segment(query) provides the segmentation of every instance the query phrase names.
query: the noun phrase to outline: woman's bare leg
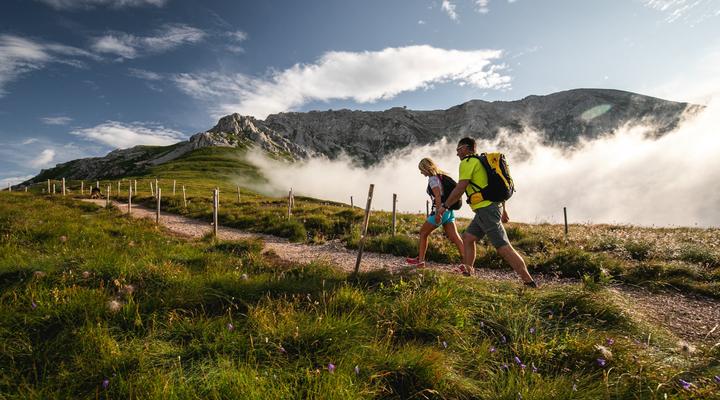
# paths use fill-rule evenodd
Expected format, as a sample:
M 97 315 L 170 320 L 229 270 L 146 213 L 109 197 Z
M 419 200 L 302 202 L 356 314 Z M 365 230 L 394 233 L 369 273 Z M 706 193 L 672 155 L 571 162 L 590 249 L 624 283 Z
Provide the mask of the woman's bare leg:
M 449 223 L 446 223 L 443 227 L 447 236 L 457 247 L 462 260 L 464 260 L 464 246 L 463 242 L 458 233 L 456 225 L 453 221 Z
M 428 237 L 436 227 L 426 221 L 421 228 L 420 232 L 419 245 L 419 251 L 418 260 L 424 262 L 427 249 L 428 245 Z

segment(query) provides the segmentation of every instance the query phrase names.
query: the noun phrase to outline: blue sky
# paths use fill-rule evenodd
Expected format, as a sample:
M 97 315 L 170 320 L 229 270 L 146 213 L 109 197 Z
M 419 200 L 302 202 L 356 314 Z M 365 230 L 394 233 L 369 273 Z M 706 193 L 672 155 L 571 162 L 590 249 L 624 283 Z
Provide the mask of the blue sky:
M 720 0 L 609 0 L 597 1 L 513 0 L 282 1 L 96 0 L 5 0 L 0 3 L 0 184 L 17 183 L 55 164 L 76 158 L 103 155 L 112 150 L 139 144 L 170 144 L 212 127 L 219 116 L 234 112 L 265 118 L 268 113 L 347 108 L 374 111 L 402 105 L 414 109 L 444 109 L 471 99 L 509 100 L 581 87 L 617 88 L 682 101 L 703 102 L 720 89 Z

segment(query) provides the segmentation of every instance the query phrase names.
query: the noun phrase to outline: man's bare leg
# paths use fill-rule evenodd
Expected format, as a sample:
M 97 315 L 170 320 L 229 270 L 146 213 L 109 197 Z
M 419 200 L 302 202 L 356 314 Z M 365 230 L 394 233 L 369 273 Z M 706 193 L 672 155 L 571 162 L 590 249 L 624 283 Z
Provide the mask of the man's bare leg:
M 510 265 L 517 275 L 521 278 L 524 283 L 528 283 L 533 281 L 533 279 L 529 273 L 526 265 L 523 259 L 511 245 L 504 245 L 497 249 L 498 254 Z
M 477 237 L 469 233 L 465 232 L 463 235 L 464 255 L 463 259 L 463 263 L 471 274 L 473 272 L 475 257 L 476 259 L 476 247 L 475 245 L 478 239 Z

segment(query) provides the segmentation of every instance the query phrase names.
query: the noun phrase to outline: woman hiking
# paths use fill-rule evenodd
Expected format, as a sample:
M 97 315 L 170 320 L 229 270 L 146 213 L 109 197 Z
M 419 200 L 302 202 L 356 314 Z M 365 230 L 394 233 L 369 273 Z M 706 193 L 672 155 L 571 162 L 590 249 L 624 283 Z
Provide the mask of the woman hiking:
M 428 181 L 427 192 L 430 196 L 433 204 L 431 212 L 422 226 L 420 232 L 418 257 L 406 259 L 407 264 L 419 267 L 425 266 L 425 258 L 428 245 L 428 238 L 432 231 L 442 225 L 448 238 L 456 245 L 462 258 L 464 254 L 464 248 L 463 243 L 458 233 L 453 210 L 449 209 L 444 211 L 442 215 L 436 214 L 436 210 L 441 206 L 443 197 L 450 193 L 443 193 L 443 180 L 453 180 L 449 176 L 436 165 L 432 159 L 428 158 L 423 158 L 418 165 L 421 174 L 428 177 Z

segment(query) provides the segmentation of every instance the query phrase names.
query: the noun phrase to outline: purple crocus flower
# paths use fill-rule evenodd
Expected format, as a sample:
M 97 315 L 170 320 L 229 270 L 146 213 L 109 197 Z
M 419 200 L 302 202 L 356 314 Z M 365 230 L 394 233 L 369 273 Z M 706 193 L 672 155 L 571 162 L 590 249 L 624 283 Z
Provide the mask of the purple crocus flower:
M 534 364 L 535 363 L 531 363 L 532 371 L 533 373 L 537 373 L 538 371 L 538 370 Z
M 232 323 L 228 323 L 227 326 L 228 331 L 234 331 L 235 328 L 233 324 Z
M 524 370 L 525 368 L 526 370 L 526 365 L 524 364 L 520 364 L 520 368 Z
M 489 352 L 492 353 L 496 352 L 496 348 L 492 346 L 489 348 Z
M 103 389 L 107 389 L 108 388 L 110 383 L 109 379 L 104 379 L 102 382 L 102 387 Z
M 682 387 L 687 390 L 691 390 L 690 389 L 692 385 L 692 384 L 682 379 L 679 379 L 679 382 Z
M 33 301 L 32 300 L 31 307 L 33 310 L 37 308 L 37 304 Z
M 715 382 L 720 384 L 720 375 L 717 375 L 715 376 L 714 377 Z
M 357 364 L 354 368 L 354 371 L 356 375 L 359 375 L 360 373 L 360 369 L 358 365 Z
M 501 343 L 505 344 L 506 342 L 507 344 L 507 340 L 505 336 L 503 335 L 501 335 Z
M 327 368 L 330 373 L 334 373 L 334 372 L 336 368 L 336 367 L 333 363 L 329 363 Z
M 597 360 L 597 364 L 602 367 L 604 367 L 606 364 L 606 360 L 603 358 L 598 358 Z
M 531 334 L 534 334 L 536 331 L 537 330 L 533 327 L 532 326 L 529 330 L 530 335 Z
M 606 343 L 608 346 L 612 346 L 615 342 L 614 339 L 610 338 L 607 338 Z
M 501 369 L 506 370 L 510 369 L 509 368 L 508 364 L 503 364 L 501 367 Z
M 445 349 L 449 346 L 448 345 L 446 341 L 443 341 L 442 344 Z
M 286 354 L 287 353 L 286 349 L 282 346 L 279 347 L 279 352 L 283 354 Z
M 519 365 L 522 365 L 522 361 L 518 358 L 520 357 L 515 356 L 514 358 L 515 362 Z

